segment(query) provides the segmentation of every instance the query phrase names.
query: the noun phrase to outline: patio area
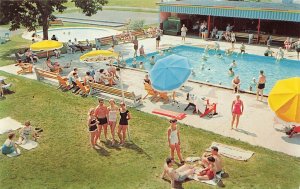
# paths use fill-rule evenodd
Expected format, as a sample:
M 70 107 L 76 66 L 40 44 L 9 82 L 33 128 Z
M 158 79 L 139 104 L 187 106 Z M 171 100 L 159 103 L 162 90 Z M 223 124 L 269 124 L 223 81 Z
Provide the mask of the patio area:
M 282 152 L 293 156 L 300 157 L 300 135 L 288 138 L 286 134 L 280 131 L 283 127 L 282 124 L 278 124 L 273 113 L 269 108 L 265 97 L 264 102 L 256 101 L 256 96 L 249 94 L 241 94 L 241 99 L 244 101 L 245 111 L 240 120 L 240 125 L 238 130 L 230 130 L 231 114 L 230 110 L 231 104 L 235 97 L 231 90 L 222 89 L 192 82 L 187 82 L 183 90 L 177 90 L 177 99 L 179 102 L 179 109 L 177 105 L 167 104 L 160 102 L 154 103 L 147 99 L 143 101 L 143 106 L 138 107 L 139 110 L 149 113 L 154 109 L 158 108 L 162 109 L 171 110 L 177 112 L 182 112 L 188 103 L 185 99 L 187 92 L 195 94 L 199 97 L 206 97 L 217 103 L 217 110 L 219 114 L 210 119 L 206 118 L 200 118 L 199 115 L 193 115 L 191 110 L 186 111 L 187 117 L 179 122 L 185 123 L 184 124 L 216 133 L 224 136 L 229 137 L 249 143 L 253 145 L 261 146 L 272 150 Z M 125 90 L 139 94 L 146 95 L 143 84 L 144 72 L 131 69 L 122 69 L 122 73 Z M 72 67 L 78 67 L 81 76 L 89 69 L 90 64 L 84 64 L 79 62 L 79 56 L 82 54 L 77 52 L 76 54 L 64 54 L 58 61 L 64 65 L 72 60 Z M 161 48 L 166 48 L 170 46 L 182 45 L 181 37 L 167 36 L 163 36 L 161 42 Z M 115 51 L 121 51 L 125 59 L 129 58 L 133 56 L 133 44 L 128 43 L 116 46 Z M 148 39 L 139 40 L 139 45 L 144 44 L 146 54 L 156 51 L 155 46 L 155 39 L 152 38 Z M 187 38 L 185 45 L 198 46 L 203 47 L 207 44 L 211 45 L 215 42 L 191 38 Z M 246 46 L 246 52 L 251 54 L 261 55 L 267 47 L 250 45 L 252 46 Z M 18 67 L 10 64 L 9 66 L 1 67 L 0 70 L 5 71 L 9 73 L 16 74 Z M 297 59 L 295 52 L 288 52 L 286 56 L 287 58 L 295 60 Z M 223 49 L 231 47 L 231 43 L 220 42 L 221 49 Z M 35 66 L 41 68 L 45 68 L 42 62 L 45 60 L 40 60 Z M 104 68 L 106 65 L 92 64 L 95 69 Z M 35 74 L 28 74 L 23 76 L 32 79 L 36 79 Z M 66 74 L 72 69 L 65 70 L 64 74 Z M 237 43 L 236 47 L 240 47 Z

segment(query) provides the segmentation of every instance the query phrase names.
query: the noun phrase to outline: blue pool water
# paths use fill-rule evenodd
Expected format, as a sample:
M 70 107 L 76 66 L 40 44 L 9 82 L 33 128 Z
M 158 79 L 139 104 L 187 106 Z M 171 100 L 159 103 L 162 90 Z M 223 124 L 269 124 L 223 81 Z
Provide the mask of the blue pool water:
M 136 58 L 138 62 L 143 61 L 145 66 L 145 69 L 150 71 L 153 66 L 149 64 L 149 58 L 154 55 L 156 61 L 162 58 L 171 54 L 175 54 L 186 57 L 189 59 L 191 66 L 196 74 L 190 76 L 190 79 L 207 82 L 214 84 L 220 84 L 224 86 L 231 87 L 231 82 L 233 78 L 228 76 L 228 70 L 232 61 L 236 59 L 237 67 L 233 68 L 235 75 L 239 75 L 241 82 L 241 88 L 245 90 L 249 90 L 249 87 L 252 80 L 255 77 L 257 81 L 260 69 L 264 71 L 267 79 L 266 87 L 264 93 L 268 94 L 276 82 L 278 80 L 279 80 L 291 77 L 300 77 L 300 61 L 288 60 L 283 60 L 277 63 L 273 57 L 269 57 L 246 54 L 242 55 L 234 54 L 228 57 L 224 55 L 224 51 L 219 51 L 222 55 L 224 59 L 217 58 L 215 51 L 211 50 L 208 53 L 208 57 L 206 62 L 201 59 L 204 54 L 204 49 L 202 48 L 186 46 L 183 45 L 172 48 L 170 52 L 166 52 L 162 55 L 157 52 L 149 54 L 147 54 L 147 58 L 141 57 Z M 131 66 L 132 62 L 132 58 L 126 60 L 127 65 Z M 202 69 L 202 64 L 204 64 L 204 69 Z

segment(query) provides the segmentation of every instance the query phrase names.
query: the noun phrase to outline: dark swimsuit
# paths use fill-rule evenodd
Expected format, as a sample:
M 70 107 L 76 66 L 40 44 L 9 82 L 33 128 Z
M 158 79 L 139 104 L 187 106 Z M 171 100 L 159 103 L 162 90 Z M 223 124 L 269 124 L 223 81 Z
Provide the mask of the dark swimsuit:
M 265 87 L 265 83 L 259 83 L 258 85 L 258 89 L 264 89 Z
M 99 124 L 99 125 L 103 125 L 108 123 L 107 118 L 107 117 L 103 118 L 98 118 Z
M 119 124 L 122 125 L 128 125 L 128 121 L 127 117 L 129 112 L 127 109 L 125 112 L 121 112 L 120 110 L 120 119 Z
M 97 129 L 96 119 L 94 119 L 90 121 L 89 131 L 92 132 L 96 131 Z

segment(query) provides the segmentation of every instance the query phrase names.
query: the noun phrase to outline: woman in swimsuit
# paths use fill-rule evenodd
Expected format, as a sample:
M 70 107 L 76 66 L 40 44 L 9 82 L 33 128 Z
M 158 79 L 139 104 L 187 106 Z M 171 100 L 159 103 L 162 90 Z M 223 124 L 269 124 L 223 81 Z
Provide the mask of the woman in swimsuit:
M 211 156 L 207 158 L 208 162 L 208 167 L 201 171 L 198 175 L 198 179 L 201 180 L 210 180 L 214 178 L 216 173 L 215 164 L 214 166 L 215 162 L 215 158 Z
M 95 114 L 95 109 L 93 108 L 89 110 L 87 122 L 88 130 L 90 134 L 90 142 L 93 148 L 95 148 L 96 141 L 97 125 L 97 120 Z
M 172 160 L 174 160 L 174 152 L 176 149 L 177 155 L 179 159 L 182 164 L 184 163 L 181 153 L 180 146 L 180 134 L 178 129 L 177 128 L 177 121 L 176 119 L 172 119 L 171 121 L 170 119 L 170 128 L 169 126 L 167 134 L 169 146 L 170 148 L 170 152 Z
M 83 79 L 84 84 L 85 86 L 90 84 L 91 83 L 95 82 L 94 81 L 94 79 L 90 74 L 90 72 L 86 72 L 86 74 Z
M 127 109 L 125 104 L 126 103 L 122 102 L 120 104 L 120 110 L 119 108 L 120 114 L 120 118 L 118 132 L 118 136 L 120 140 L 120 145 L 124 145 L 126 137 L 126 133 L 128 126 L 128 120 L 132 119 L 131 118 L 131 115 Z M 121 133 L 122 131 L 122 135 Z
M 108 108 L 108 119 L 109 123 L 108 123 L 110 126 L 112 138 L 112 145 L 116 144 L 115 143 L 115 130 L 117 118 L 117 113 L 119 109 L 118 108 L 116 105 L 114 100 L 112 99 L 110 99 L 109 102 L 110 106 Z
M 233 125 L 236 119 L 236 130 L 237 128 L 239 123 L 239 119 L 242 114 L 244 110 L 244 106 L 242 100 L 240 100 L 240 95 L 237 94 L 236 97 L 236 101 L 235 99 L 232 103 L 231 112 L 232 110 L 232 116 L 231 129 L 233 129 Z

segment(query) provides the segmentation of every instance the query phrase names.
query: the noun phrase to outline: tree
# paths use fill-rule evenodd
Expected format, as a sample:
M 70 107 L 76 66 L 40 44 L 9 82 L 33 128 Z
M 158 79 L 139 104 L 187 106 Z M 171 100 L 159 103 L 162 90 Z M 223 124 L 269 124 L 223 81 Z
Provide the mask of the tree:
M 67 0 L 0 0 L 1 20 L 8 21 L 10 22 L 10 30 L 14 30 L 18 29 L 23 26 L 29 30 L 27 31 L 34 31 L 37 27 L 42 26 L 43 30 L 43 39 L 48 39 L 49 20 L 54 20 L 55 16 L 53 15 L 54 11 L 62 12 L 68 8 L 63 4 L 69 1 Z M 86 16 L 90 16 L 97 13 L 98 10 L 102 10 L 102 6 L 109 2 L 106 0 L 72 0 L 75 4 L 75 6 L 81 8 L 83 12 Z

